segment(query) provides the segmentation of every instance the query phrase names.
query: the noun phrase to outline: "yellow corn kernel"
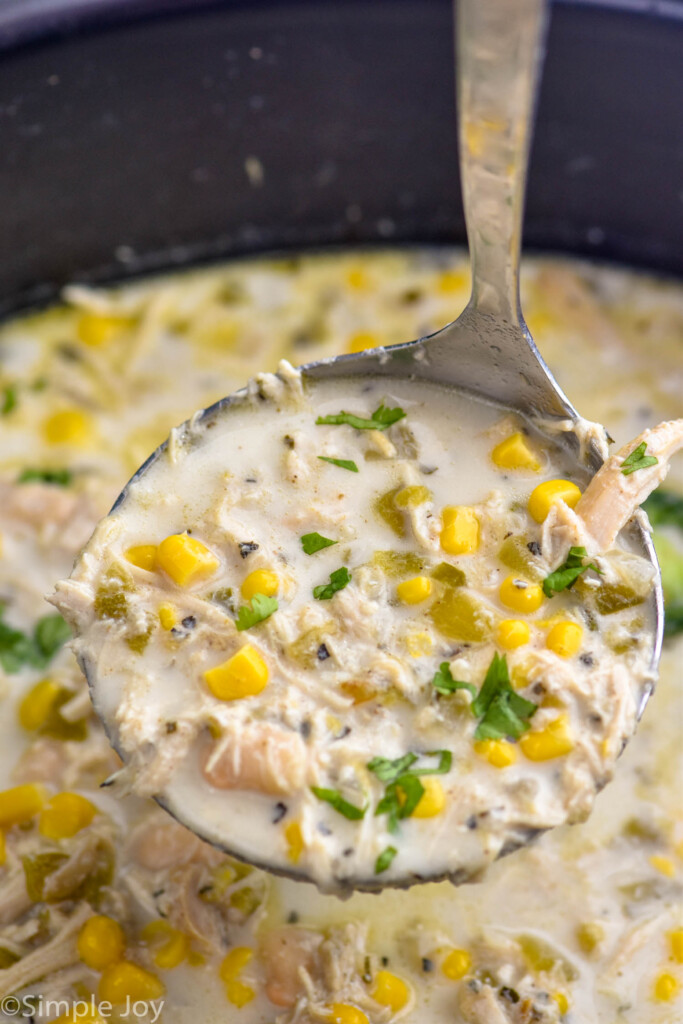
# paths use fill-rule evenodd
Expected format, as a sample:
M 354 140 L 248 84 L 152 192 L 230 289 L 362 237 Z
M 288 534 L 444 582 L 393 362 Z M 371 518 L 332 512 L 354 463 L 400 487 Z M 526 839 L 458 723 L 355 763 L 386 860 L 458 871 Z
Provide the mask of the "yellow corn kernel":
M 439 277 L 437 283 L 437 289 L 439 293 L 446 295 L 451 295 L 455 293 L 466 291 L 470 285 L 470 274 L 468 269 L 464 268 L 444 271 Z
M 381 346 L 381 340 L 373 333 L 365 331 L 361 331 L 351 336 L 347 345 L 347 351 L 350 353 L 356 353 Z
M 683 963 L 683 928 L 678 928 L 669 933 L 669 941 L 672 958 L 678 963 Z
M 303 838 L 300 826 L 297 822 L 292 822 L 284 829 L 284 834 L 287 845 L 287 857 L 295 865 L 299 862 L 304 846 Z
M 79 932 L 77 943 L 78 954 L 82 962 L 94 970 L 101 971 L 113 964 L 120 962 L 123 957 L 125 949 L 125 938 L 123 930 L 120 924 L 112 918 L 104 915 L 94 915 L 87 920 Z
M 411 579 L 403 581 L 397 585 L 396 592 L 397 597 L 402 603 L 411 605 L 420 603 L 428 598 L 432 591 L 432 580 L 423 576 L 418 576 Z
M 224 663 L 206 671 L 204 677 L 209 689 L 218 699 L 228 701 L 256 695 L 264 689 L 268 681 L 268 666 L 257 650 L 251 645 L 247 644 Z
M 106 967 L 101 975 L 97 993 L 99 1001 L 119 1004 L 129 1002 L 157 1000 L 165 995 L 165 985 L 152 973 L 134 963 L 123 960 Z
M 60 693 L 60 686 L 51 679 L 43 679 L 32 687 L 20 702 L 18 709 L 18 717 L 20 725 L 27 731 L 34 731 L 40 728 L 45 724 Z
M 512 650 L 528 643 L 530 638 L 530 629 L 527 623 L 521 620 L 507 619 L 500 622 L 497 628 L 497 640 L 500 646 L 508 650 Z
M 479 520 L 474 510 L 465 506 L 445 507 L 442 513 L 442 529 L 440 537 L 441 547 L 447 553 L 453 555 L 474 553 L 478 549 L 479 543 Z
M 7 853 L 5 836 L 4 832 L 0 829 L 0 866 L 4 865 L 6 862 Z
M 348 270 L 346 277 L 347 283 L 352 289 L 362 290 L 368 287 L 369 281 L 366 270 L 361 266 L 355 266 Z
M 531 493 L 528 504 L 529 512 L 534 520 L 539 523 L 544 522 L 553 504 L 560 500 L 564 501 L 570 508 L 574 508 L 581 497 L 581 492 L 577 485 L 570 481 L 562 479 L 556 479 L 539 484 Z
M 655 855 L 650 856 L 649 861 L 654 868 L 666 877 L 671 878 L 675 876 L 676 872 L 676 868 L 673 860 L 669 857 L 655 854 Z
M 394 1014 L 407 1005 L 411 994 L 409 986 L 399 977 L 385 970 L 380 970 L 376 974 L 371 996 L 378 1004 L 389 1007 Z
M 445 806 L 446 802 L 446 795 L 440 780 L 432 776 L 427 776 L 420 779 L 423 786 L 424 790 L 419 802 L 412 813 L 412 817 L 421 818 L 428 818 L 436 816 L 441 813 Z
M 164 630 L 169 631 L 175 626 L 178 620 L 177 614 L 175 608 L 169 604 L 164 604 L 160 606 L 158 614 L 160 623 Z
M 48 793 L 44 786 L 38 783 L 25 783 L 0 792 L 0 828 L 6 828 L 29 821 L 41 810 L 48 798 Z
M 107 344 L 117 334 L 128 325 L 129 321 L 126 318 L 89 312 L 80 317 L 77 328 L 77 334 L 80 341 L 90 347 L 99 347 Z
M 474 747 L 476 753 L 484 758 L 493 766 L 497 768 L 505 768 L 515 763 L 517 759 L 517 753 L 515 745 L 505 740 L 484 740 L 475 742 Z
M 579 945 L 583 952 L 587 954 L 592 954 L 604 940 L 605 936 L 605 930 L 601 924 L 594 922 L 585 922 L 577 927 L 576 932 L 576 937 Z
M 426 631 L 408 632 L 405 637 L 406 646 L 409 653 L 412 657 L 417 658 L 431 654 L 433 650 L 433 642 L 431 637 Z
M 514 611 L 524 614 L 529 614 L 538 610 L 543 602 L 544 594 L 541 586 L 511 575 L 506 578 L 500 586 L 499 595 L 501 602 L 507 607 Z
M 403 510 L 408 510 L 416 508 L 428 501 L 432 499 L 432 492 L 425 486 L 414 485 L 403 488 L 396 493 L 393 500 L 396 507 Z
M 562 621 L 553 626 L 546 637 L 546 647 L 562 658 L 570 658 L 576 655 L 581 647 L 583 630 L 579 624 L 571 621 Z
M 239 981 L 231 981 L 226 984 L 226 995 L 230 1003 L 238 1008 L 245 1006 L 255 998 L 255 992 L 252 987 Z
M 272 597 L 276 595 L 278 591 L 280 583 L 278 575 L 270 570 L 262 569 L 258 569 L 253 571 L 246 577 L 241 586 L 241 592 L 244 599 L 248 601 L 252 599 L 257 593 L 268 597 Z
M 567 715 L 560 715 L 541 730 L 527 733 L 520 738 L 519 744 L 526 758 L 533 761 L 543 761 L 566 755 L 572 750 L 574 745 L 569 730 Z
M 471 972 L 473 964 L 472 958 L 470 954 L 467 950 L 457 948 L 450 951 L 444 959 L 441 966 L 442 973 L 449 979 L 456 981 L 461 979 Z
M 217 569 L 219 562 L 215 556 L 203 543 L 185 533 L 171 536 L 164 539 L 158 547 L 156 561 L 158 566 L 179 586 L 190 586 L 199 579 L 209 575 Z
M 144 545 L 133 546 L 127 549 L 125 553 L 125 557 L 127 561 L 137 567 L 150 572 L 154 571 L 156 560 L 157 546 L 148 544 Z
M 569 1011 L 570 1005 L 569 999 L 565 993 L 561 991 L 558 991 L 552 994 L 553 999 L 557 1005 L 561 1015 L 565 1015 Z
M 77 793 L 69 792 L 62 792 L 51 798 L 41 811 L 39 821 L 39 830 L 42 835 L 53 840 L 71 837 L 90 824 L 97 812 L 97 808 L 91 801 Z
M 78 409 L 70 409 L 57 412 L 48 417 L 43 424 L 44 435 L 47 441 L 52 444 L 64 444 L 81 445 L 87 442 L 92 433 L 93 429 L 91 418 L 84 412 Z
M 187 958 L 190 950 L 190 941 L 188 936 L 164 920 L 153 920 L 143 927 L 140 937 L 150 946 L 153 961 L 159 969 L 168 970 L 175 968 Z
M 516 432 L 495 446 L 491 454 L 494 464 L 501 468 L 508 469 L 523 469 L 537 472 L 542 468 L 538 459 L 521 432 Z
M 679 989 L 679 984 L 676 978 L 668 972 L 664 972 L 659 975 L 655 981 L 653 994 L 656 1001 L 667 1002 L 671 1001 L 677 996 Z
M 235 947 L 228 952 L 222 961 L 219 970 L 219 975 L 222 981 L 227 983 L 238 978 L 244 968 L 250 963 L 253 958 L 254 952 L 252 948 L 248 947 Z
M 329 1024 L 370 1024 L 369 1019 L 364 1012 L 351 1004 L 341 1003 L 334 1003 L 327 1006 Z

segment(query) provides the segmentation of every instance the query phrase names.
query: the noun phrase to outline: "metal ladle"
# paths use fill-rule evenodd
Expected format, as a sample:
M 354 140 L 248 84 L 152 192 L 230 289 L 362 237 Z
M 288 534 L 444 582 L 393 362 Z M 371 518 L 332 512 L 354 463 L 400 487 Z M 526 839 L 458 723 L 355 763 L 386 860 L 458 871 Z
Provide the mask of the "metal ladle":
M 547 13 L 547 0 L 458 0 L 458 80 L 460 159 L 465 214 L 472 267 L 472 297 L 458 319 L 435 334 L 409 343 L 313 363 L 302 367 L 302 374 L 314 382 L 365 376 L 434 382 L 519 410 L 527 417 L 568 421 L 564 435 L 576 459 L 594 473 L 602 462 L 596 448 L 584 453 L 570 427 L 580 419 L 539 354 L 521 314 L 519 291 L 519 271 L 522 213 L 531 127 L 542 55 Z M 634 549 L 653 563 L 656 573 L 652 602 L 654 624 L 652 671 L 658 663 L 663 629 L 663 601 L 658 567 L 650 538 L 638 521 L 627 526 Z M 167 794 L 159 798 L 164 807 L 204 838 L 226 847 L 194 818 L 194 809 L 177 805 Z M 237 396 L 228 396 L 202 414 L 213 419 L 227 412 Z M 504 854 L 531 840 L 538 832 L 530 829 L 504 845 Z M 349 888 L 379 889 L 383 883 L 376 878 L 349 881 Z M 165 450 L 165 444 L 139 469 L 130 483 L 140 478 Z M 85 664 L 97 706 L 97 676 Z M 653 686 L 645 683 L 638 713 L 644 708 Z M 391 884 L 413 884 L 414 876 Z M 284 872 L 295 878 L 303 878 L 301 871 Z M 127 487 L 114 507 L 126 499 Z M 257 866 L 271 869 L 267 861 Z M 452 881 L 465 880 L 456 873 Z

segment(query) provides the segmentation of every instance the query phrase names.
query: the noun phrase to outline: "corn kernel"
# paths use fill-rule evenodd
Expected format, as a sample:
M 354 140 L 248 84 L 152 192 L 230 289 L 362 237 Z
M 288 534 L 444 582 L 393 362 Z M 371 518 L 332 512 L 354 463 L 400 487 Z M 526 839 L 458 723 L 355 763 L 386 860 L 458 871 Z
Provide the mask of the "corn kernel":
M 303 838 L 300 826 L 297 822 L 292 822 L 284 829 L 284 834 L 287 845 L 287 857 L 295 865 L 299 862 L 304 846 Z
M 128 326 L 128 321 L 122 317 L 87 312 L 80 317 L 77 328 L 77 334 L 80 341 L 90 347 L 99 347 L 105 345 L 123 329 Z
M 112 918 L 104 915 L 94 915 L 85 922 L 79 933 L 77 943 L 78 955 L 83 963 L 95 970 L 100 971 L 122 960 L 125 949 L 125 936 L 120 924 Z
M 515 763 L 517 759 L 517 753 L 515 745 L 505 740 L 484 740 L 475 742 L 474 747 L 476 753 L 484 758 L 493 766 L 497 768 L 505 768 Z
M 366 270 L 361 266 L 353 267 L 347 272 L 346 279 L 349 286 L 354 289 L 362 290 L 368 287 L 369 281 Z
M 499 596 L 502 603 L 512 610 L 524 614 L 529 614 L 538 610 L 543 602 L 544 594 L 541 586 L 513 576 L 508 576 L 500 586 Z
M 526 758 L 533 761 L 543 761 L 566 755 L 572 750 L 574 745 L 569 732 L 567 716 L 560 715 L 541 730 L 527 733 L 521 737 L 519 744 Z
M 669 857 L 657 854 L 650 856 L 649 861 L 654 868 L 666 877 L 671 878 L 675 876 L 676 872 L 676 868 L 673 860 Z
M 242 583 L 241 588 L 242 597 L 246 600 L 251 600 L 257 593 L 268 597 L 272 597 L 276 595 L 278 591 L 280 582 L 277 574 L 269 570 L 263 569 L 258 569 L 249 574 Z
M 369 1019 L 365 1013 L 353 1005 L 338 1003 L 334 1003 L 327 1006 L 329 1024 L 370 1024 Z
M 466 950 L 457 948 L 450 951 L 442 962 L 441 968 L 442 972 L 448 979 L 456 981 L 461 979 L 471 972 L 473 964 L 471 954 Z
M 428 501 L 433 497 L 431 491 L 425 486 L 414 485 L 403 488 L 394 495 L 394 505 L 401 510 L 408 510 L 416 508 Z
M 6 862 L 7 855 L 5 835 L 1 829 L 0 832 L 0 866 L 3 866 Z
M 527 623 L 521 620 L 508 619 L 500 622 L 497 628 L 497 640 L 500 646 L 508 650 L 514 649 L 528 643 L 530 638 L 530 629 Z
M 419 801 L 412 814 L 412 817 L 421 818 L 428 818 L 436 816 L 441 813 L 444 808 L 446 801 L 446 796 L 440 780 L 432 776 L 427 776 L 420 779 L 423 786 L 424 791 Z
M 523 469 L 537 472 L 542 468 L 538 459 L 521 432 L 516 432 L 495 446 L 491 454 L 494 464 L 505 469 Z
M 54 413 L 45 420 L 43 427 L 45 438 L 50 444 L 64 444 L 81 445 L 87 442 L 92 434 L 93 428 L 92 422 L 89 416 L 81 410 L 71 409 Z
M 410 999 L 411 995 L 409 986 L 399 977 L 385 970 L 381 970 L 376 973 L 374 986 L 370 996 L 379 1004 L 390 1008 L 395 1014 L 406 1006 Z
M 402 603 L 411 605 L 420 603 L 425 600 L 430 596 L 432 589 L 432 582 L 429 578 L 422 576 L 418 576 L 411 579 L 403 581 L 397 585 L 396 592 L 398 598 Z
M 446 295 L 451 295 L 455 293 L 466 291 L 470 285 L 470 276 L 469 269 L 450 270 L 444 271 L 439 277 L 437 283 L 437 289 L 439 293 Z
M 373 333 L 365 331 L 360 331 L 350 337 L 347 347 L 347 352 L 352 353 L 356 353 L 381 346 L 381 340 Z
M 657 1001 L 664 1002 L 672 1001 L 677 996 L 679 989 L 679 984 L 676 978 L 671 974 L 667 972 L 663 972 L 657 978 L 654 985 L 654 997 Z
M 528 504 L 529 512 L 534 520 L 539 523 L 544 522 L 553 504 L 560 500 L 564 501 L 570 508 L 574 508 L 581 497 L 581 492 L 577 485 L 570 481 L 561 479 L 556 479 L 539 484 L 531 493 Z
M 48 799 L 48 793 L 44 786 L 38 783 L 25 783 L 0 792 L 0 828 L 6 828 L 29 821 L 39 812 Z
M 433 642 L 431 637 L 426 631 L 418 631 L 416 632 L 410 632 L 406 634 L 405 639 L 406 646 L 409 653 L 412 657 L 417 658 L 431 654 L 433 650 Z
M 188 586 L 215 571 L 219 564 L 218 560 L 210 550 L 201 542 L 185 534 L 167 536 L 158 547 L 156 560 L 159 567 L 168 574 L 175 583 L 180 586 Z
M 178 620 L 177 614 L 175 608 L 169 604 L 164 604 L 160 606 L 158 614 L 160 623 L 164 630 L 169 631 L 173 629 Z
M 23 698 L 19 705 L 18 712 L 19 723 L 26 731 L 35 731 L 44 725 L 50 714 L 61 689 L 57 683 L 50 679 L 44 679 L 34 685 Z
M 678 963 L 683 963 L 683 928 L 678 928 L 669 933 L 669 940 L 672 958 Z
M 142 929 L 141 937 L 151 948 L 153 961 L 159 969 L 168 970 L 175 968 L 187 958 L 190 948 L 190 941 L 188 936 L 172 926 L 166 920 L 155 920 L 150 922 Z
M 119 1004 L 128 1002 L 149 1001 L 161 998 L 165 993 L 165 987 L 159 978 L 154 974 L 131 962 L 123 960 L 106 967 L 101 975 L 97 993 L 99 1001 Z
M 219 970 L 219 975 L 222 981 L 226 983 L 237 979 L 243 970 L 252 961 L 254 952 L 252 948 L 248 947 L 235 947 L 228 952 L 222 961 Z
M 591 922 L 587 922 L 578 926 L 576 933 L 577 940 L 580 947 L 584 953 L 589 954 L 593 953 L 605 938 L 605 930 L 599 923 Z
M 89 800 L 79 794 L 71 792 L 62 792 L 51 798 L 41 811 L 39 821 L 39 830 L 42 835 L 53 840 L 71 837 L 90 824 L 97 812 L 96 806 Z
M 576 655 L 581 647 L 583 630 L 580 625 L 571 621 L 562 621 L 553 626 L 546 637 L 546 647 L 562 658 L 570 658 Z
M 557 990 L 552 996 L 553 999 L 557 1005 L 561 1015 L 565 1015 L 569 1011 L 570 1005 L 569 999 L 565 993 Z
M 157 545 L 144 545 L 132 546 L 126 550 L 125 557 L 127 561 L 137 567 L 150 572 L 154 570 L 156 561 Z
M 256 695 L 264 689 L 268 681 L 268 667 L 258 651 L 251 645 L 247 644 L 225 662 L 205 672 L 204 677 L 211 692 L 220 700 L 234 700 Z
M 479 543 L 479 520 L 473 509 L 463 506 L 458 507 L 447 507 L 443 509 L 442 518 L 443 526 L 440 537 L 441 547 L 447 553 L 453 555 L 474 553 L 478 549 Z
M 239 981 L 232 981 L 227 983 L 226 988 L 226 995 L 230 1003 L 238 1008 L 245 1006 L 255 998 L 255 992 L 252 987 Z

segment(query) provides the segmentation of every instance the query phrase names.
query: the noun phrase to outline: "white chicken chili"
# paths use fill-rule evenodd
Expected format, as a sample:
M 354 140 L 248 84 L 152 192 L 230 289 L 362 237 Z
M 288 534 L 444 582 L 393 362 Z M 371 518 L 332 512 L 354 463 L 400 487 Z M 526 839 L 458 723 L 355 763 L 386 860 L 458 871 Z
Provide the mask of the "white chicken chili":
M 306 875 L 324 889 L 411 882 L 447 875 L 460 882 L 541 829 L 584 819 L 633 729 L 651 661 L 653 567 L 624 543 L 601 550 L 589 533 L 594 520 L 573 513 L 587 480 L 568 451 L 511 413 L 432 385 L 381 379 L 312 383 L 284 363 L 278 376 L 259 376 L 230 408 L 188 421 L 95 532 L 69 581 L 59 584 L 55 603 L 78 633 L 74 648 L 92 683 L 95 704 L 127 766 L 124 775 L 137 793 L 157 796 L 200 835 L 253 862 Z M 662 474 L 666 462 L 636 450 L 617 471 L 625 480 L 637 473 Z M 597 477 L 581 502 L 604 491 Z

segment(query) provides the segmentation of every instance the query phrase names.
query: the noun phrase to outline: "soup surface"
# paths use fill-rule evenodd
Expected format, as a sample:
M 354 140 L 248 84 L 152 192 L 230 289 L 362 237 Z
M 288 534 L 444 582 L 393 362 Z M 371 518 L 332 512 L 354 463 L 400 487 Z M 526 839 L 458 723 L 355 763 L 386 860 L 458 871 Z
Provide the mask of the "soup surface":
M 680 631 L 681 626 L 683 483 L 679 463 L 653 505 L 671 615 L 660 684 L 639 729 L 587 824 L 558 830 L 493 867 L 482 883 L 455 889 L 444 883 L 339 902 L 308 885 L 280 880 L 243 866 L 197 840 L 146 799 L 123 795 L 119 764 L 91 710 L 83 678 L 67 648 L 63 623 L 43 602 L 133 470 L 175 424 L 287 357 L 294 363 L 420 336 L 450 320 L 467 298 L 467 270 L 458 253 L 424 251 L 318 256 L 237 264 L 100 293 L 70 289 L 63 308 L 5 324 L 0 333 L 0 558 L 3 786 L 0 807 L 4 844 L 0 874 L 0 997 L 15 992 L 73 999 L 88 993 L 126 1009 L 125 999 L 156 999 L 148 1016 L 170 1021 L 216 1020 L 381 1023 L 400 1018 L 422 1024 L 545 1021 L 666 1023 L 678 1020 L 683 972 L 681 765 Z M 679 287 L 618 271 L 540 260 L 526 268 L 523 290 L 531 328 L 560 382 L 584 415 L 605 423 L 620 444 L 656 420 L 680 415 L 683 296 Z M 350 537 L 298 559 L 319 586 L 344 562 L 339 550 L 366 545 L 349 571 L 374 574 L 393 602 L 402 579 L 392 574 L 405 543 L 380 514 L 360 541 Z M 360 462 L 387 476 L 382 454 L 365 461 L 371 442 L 349 453 L 335 428 L 325 426 L 318 456 Z M 425 480 L 387 478 L 372 484 L 380 496 L 424 485 L 443 508 L 450 501 L 434 473 Z M 277 835 L 284 863 L 305 854 L 306 827 L 284 817 Z M 639 609 L 619 610 L 621 656 L 639 649 Z M 519 426 L 487 411 L 479 427 L 489 449 Z M 359 486 L 355 474 L 331 462 L 315 470 L 341 493 Z M 473 767 L 498 779 L 517 767 L 500 768 L 473 752 Z M 334 525 L 306 522 L 299 532 L 333 538 Z M 443 552 L 409 574 L 433 580 Z M 533 625 L 542 649 L 552 622 Z M 496 485 L 496 464 L 483 460 L 490 485 Z M 138 544 L 158 544 L 147 523 Z M 394 613 L 406 618 L 417 613 L 399 601 Z M 186 614 L 170 628 L 192 633 Z M 428 658 L 417 635 L 415 665 Z M 514 485 L 528 495 L 534 473 Z M 484 500 L 473 479 L 471 504 Z M 331 657 L 320 659 L 323 673 L 335 668 Z M 347 694 L 355 715 L 366 705 Z M 547 719 L 562 713 L 548 701 Z

